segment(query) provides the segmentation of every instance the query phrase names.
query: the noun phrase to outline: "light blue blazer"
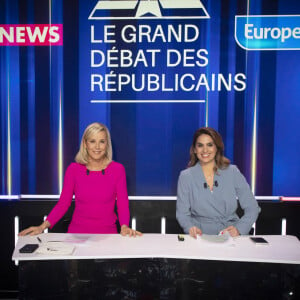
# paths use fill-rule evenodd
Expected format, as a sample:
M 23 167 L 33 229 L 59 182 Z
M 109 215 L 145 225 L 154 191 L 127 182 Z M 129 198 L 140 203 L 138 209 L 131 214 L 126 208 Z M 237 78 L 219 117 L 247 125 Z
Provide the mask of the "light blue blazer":
M 218 234 L 223 229 L 231 225 L 235 226 L 239 230 L 240 234 L 248 234 L 253 224 L 257 219 L 260 209 L 253 195 L 247 182 L 236 166 L 230 165 L 224 170 L 219 169 L 214 177 L 214 183 L 216 180 L 218 186 L 214 186 L 212 193 L 208 186 L 206 189 L 204 185 L 206 182 L 201 166 L 198 162 L 196 165 L 187 169 L 182 171 L 179 176 L 177 194 L 176 213 L 176 217 L 184 232 L 188 233 L 191 227 L 196 226 L 201 229 L 204 234 Z M 236 213 L 238 205 L 238 200 L 244 212 L 244 214 L 240 219 Z

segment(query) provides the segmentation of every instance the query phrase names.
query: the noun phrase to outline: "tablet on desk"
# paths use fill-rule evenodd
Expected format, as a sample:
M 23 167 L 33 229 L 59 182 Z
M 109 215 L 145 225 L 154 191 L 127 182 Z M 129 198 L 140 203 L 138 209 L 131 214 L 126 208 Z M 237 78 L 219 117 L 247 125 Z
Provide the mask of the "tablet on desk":
M 267 240 L 262 237 L 250 237 L 251 242 L 252 241 L 257 245 L 267 245 L 269 244 Z

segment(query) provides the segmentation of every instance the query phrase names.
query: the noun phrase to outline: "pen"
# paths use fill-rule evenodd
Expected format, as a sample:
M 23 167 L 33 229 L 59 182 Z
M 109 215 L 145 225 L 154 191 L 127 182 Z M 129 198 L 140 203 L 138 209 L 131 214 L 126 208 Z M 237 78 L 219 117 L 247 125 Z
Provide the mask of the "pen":
M 37 239 L 39 242 L 40 243 L 42 243 L 42 241 L 38 236 Z

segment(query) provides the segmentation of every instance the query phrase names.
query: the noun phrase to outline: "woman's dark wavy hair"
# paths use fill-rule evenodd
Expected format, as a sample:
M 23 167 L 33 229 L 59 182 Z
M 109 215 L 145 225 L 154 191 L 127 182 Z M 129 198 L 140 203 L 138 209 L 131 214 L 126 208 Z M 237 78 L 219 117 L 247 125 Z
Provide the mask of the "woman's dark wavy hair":
M 194 133 L 193 140 L 192 144 L 190 148 L 190 160 L 188 164 L 188 168 L 189 167 L 195 166 L 198 161 L 198 159 L 194 151 L 198 137 L 203 134 L 209 135 L 212 139 L 215 145 L 216 145 L 217 151 L 215 158 L 216 166 L 215 172 L 219 169 L 225 169 L 229 166 L 230 162 L 230 160 L 224 156 L 224 146 L 221 135 L 214 129 L 210 127 L 204 127 L 200 128 Z

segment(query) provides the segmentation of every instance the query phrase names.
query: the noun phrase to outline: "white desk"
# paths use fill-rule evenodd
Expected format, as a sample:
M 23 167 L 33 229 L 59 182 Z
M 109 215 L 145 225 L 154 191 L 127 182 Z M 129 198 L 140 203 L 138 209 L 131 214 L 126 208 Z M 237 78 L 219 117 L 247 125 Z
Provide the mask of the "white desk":
M 19 249 L 26 243 L 39 243 L 36 237 L 25 236 L 19 238 L 13 254 L 12 259 L 21 261 L 30 260 L 62 260 L 105 259 L 140 258 L 164 258 L 187 259 L 250 262 L 278 263 L 287 264 L 300 264 L 300 242 L 295 236 L 278 236 L 272 235 L 263 237 L 269 242 L 269 245 L 261 246 L 256 245 L 246 236 L 241 236 L 233 239 L 233 242 L 228 244 L 217 244 L 200 240 L 196 240 L 185 234 L 185 240 L 181 242 L 177 240 L 177 235 L 171 234 L 145 234 L 141 237 L 131 238 L 122 236 L 117 234 L 100 235 L 64 234 L 50 233 L 41 235 L 42 243 L 50 241 L 61 241 L 74 244 L 75 249 L 72 255 L 68 255 L 26 254 L 19 253 Z
M 20 254 L 19 250 L 25 243 L 39 243 L 36 237 L 20 237 L 13 254 L 13 260 L 19 260 L 19 275 L 20 299 L 41 299 L 45 298 L 60 299 L 135 299 L 258 299 L 297 299 L 300 292 L 300 242 L 295 236 L 263 236 L 270 244 L 266 246 L 257 246 L 246 236 L 236 237 L 232 242 L 224 244 L 217 244 L 201 240 L 196 240 L 186 235 L 183 242 L 178 241 L 177 235 L 145 234 L 141 237 L 131 238 L 116 234 L 112 235 L 88 235 L 54 234 L 40 234 L 42 244 L 51 241 L 59 241 L 75 244 L 75 249 L 72 255 L 26 254 Z M 293 297 L 285 298 L 292 293 Z

